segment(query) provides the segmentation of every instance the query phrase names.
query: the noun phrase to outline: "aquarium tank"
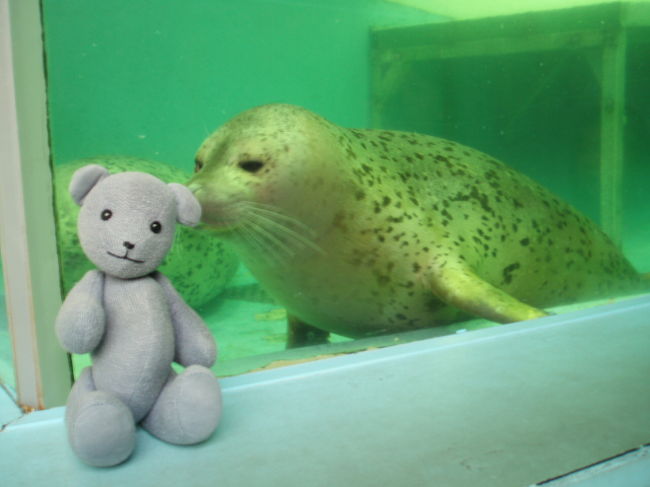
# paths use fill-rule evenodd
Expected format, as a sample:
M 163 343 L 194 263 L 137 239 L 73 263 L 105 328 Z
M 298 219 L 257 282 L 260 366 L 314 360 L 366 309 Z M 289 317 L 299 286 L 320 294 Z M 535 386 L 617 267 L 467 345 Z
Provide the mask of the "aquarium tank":
M 422 263 L 409 261 L 406 277 L 393 287 L 383 287 L 417 252 L 434 253 L 434 237 L 450 243 L 459 264 L 474 259 L 489 282 L 442 277 L 438 295 L 472 311 L 471 296 L 454 294 L 456 286 L 496 300 L 491 289 L 527 273 L 531 303 L 548 263 L 567 248 L 555 248 L 552 241 L 565 225 L 575 225 L 575 245 L 607 247 L 607 256 L 623 255 L 638 274 L 650 271 L 650 200 L 647 195 L 650 112 L 650 10 L 647 2 L 514 1 L 358 0 L 245 0 L 129 0 L 42 0 L 48 108 L 62 292 L 66 293 L 91 265 L 81 251 L 75 229 L 76 207 L 66 191 L 74 170 L 90 162 L 104 165 L 112 172 L 143 170 L 166 180 L 203 186 L 203 201 L 219 200 L 232 189 L 220 184 L 230 175 L 216 170 L 217 159 L 236 150 L 247 154 L 238 167 L 255 189 L 270 163 L 259 159 L 271 151 L 273 164 L 298 152 L 317 173 L 308 192 L 291 179 L 277 191 L 292 205 L 288 215 L 258 200 L 247 249 L 207 224 L 181 231 L 162 269 L 189 303 L 201 314 L 219 344 L 220 356 L 214 371 L 222 376 L 497 325 L 501 316 L 440 310 L 430 303 L 431 312 L 441 313 L 440 326 L 406 315 L 409 288 L 426 279 Z M 287 122 L 287 113 L 260 114 L 264 128 L 254 132 L 255 114 L 203 146 L 204 140 L 230 120 L 251 108 L 271 104 L 287 104 L 307 109 L 333 125 L 299 111 L 298 122 Z M 645 292 L 642 287 L 555 304 L 544 308 L 556 314 Z M 567 216 L 556 201 L 533 189 L 522 191 L 521 178 L 530 178 L 584 215 L 608 236 L 607 244 L 583 217 Z M 362 216 L 370 221 L 384 210 L 396 227 L 415 217 L 402 237 L 389 225 L 345 234 Z M 553 212 L 558 228 L 544 228 L 538 243 L 518 230 L 538 226 L 535 214 Z M 309 226 L 335 207 L 340 209 L 329 221 L 327 236 L 312 237 Z M 354 281 L 360 298 L 351 304 L 332 287 Z M 322 315 L 336 322 L 328 329 L 298 327 Z M 11 362 L 5 326 L 0 326 L 0 351 L 4 364 Z M 513 262 L 494 264 L 498 252 L 515 254 L 530 263 Z M 371 316 L 377 306 L 391 308 L 391 321 Z M 449 199 L 438 200 L 439 194 L 456 195 L 450 208 L 465 208 L 445 217 Z M 613 281 L 624 273 L 618 260 L 607 267 Z M 569 281 L 589 266 L 571 271 L 572 261 L 564 260 Z M 292 146 L 293 141 L 315 133 L 319 141 Z M 534 260 L 524 253 L 535 244 L 544 257 Z M 76 374 L 89 358 L 74 358 Z M 301 260 L 301 251 L 312 252 L 314 260 Z M 364 330 L 355 325 L 368 312 Z M 391 326 L 403 317 L 410 325 Z M 273 256 L 279 250 L 288 253 L 280 260 Z M 215 208 L 204 205 L 205 219 Z M 401 202 L 411 210 L 396 213 Z M 589 261 L 586 250 L 575 258 Z M 484 169 L 473 174 L 474 162 Z M 272 266 L 256 263 L 276 259 Z M 271 141 L 259 141 L 262 131 Z M 473 228 L 459 221 L 476 221 Z

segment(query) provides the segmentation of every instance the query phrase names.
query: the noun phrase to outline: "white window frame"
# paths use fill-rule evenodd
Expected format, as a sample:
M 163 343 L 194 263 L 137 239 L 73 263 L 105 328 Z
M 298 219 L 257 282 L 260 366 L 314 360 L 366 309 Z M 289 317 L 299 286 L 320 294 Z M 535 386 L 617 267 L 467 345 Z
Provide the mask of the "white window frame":
M 52 175 L 48 139 L 46 89 L 40 7 L 38 0 L 0 0 L 0 241 L 4 269 L 6 296 L 10 333 L 13 344 L 17 399 L 23 409 L 40 409 L 64 404 L 71 383 L 69 358 L 59 345 L 55 336 L 53 322 L 61 302 L 53 201 Z

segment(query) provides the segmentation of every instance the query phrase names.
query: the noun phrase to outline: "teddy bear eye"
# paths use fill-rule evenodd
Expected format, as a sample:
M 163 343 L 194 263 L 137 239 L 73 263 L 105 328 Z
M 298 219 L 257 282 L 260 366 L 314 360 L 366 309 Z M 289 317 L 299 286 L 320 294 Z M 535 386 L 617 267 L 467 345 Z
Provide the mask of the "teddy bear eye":
M 160 233 L 162 229 L 162 226 L 160 222 L 156 221 L 155 221 L 151 223 L 150 228 L 153 233 Z
M 108 209 L 106 209 L 102 211 L 101 215 L 101 219 L 105 221 L 108 220 L 112 217 L 112 211 Z

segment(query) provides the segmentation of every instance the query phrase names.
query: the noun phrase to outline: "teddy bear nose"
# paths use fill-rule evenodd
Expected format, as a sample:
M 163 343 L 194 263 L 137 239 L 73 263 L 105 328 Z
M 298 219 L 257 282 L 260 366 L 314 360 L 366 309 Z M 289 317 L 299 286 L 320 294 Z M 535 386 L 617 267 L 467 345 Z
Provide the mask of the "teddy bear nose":
M 124 241 L 123 244 L 123 246 L 130 250 L 134 248 L 136 246 L 132 243 L 127 241 Z

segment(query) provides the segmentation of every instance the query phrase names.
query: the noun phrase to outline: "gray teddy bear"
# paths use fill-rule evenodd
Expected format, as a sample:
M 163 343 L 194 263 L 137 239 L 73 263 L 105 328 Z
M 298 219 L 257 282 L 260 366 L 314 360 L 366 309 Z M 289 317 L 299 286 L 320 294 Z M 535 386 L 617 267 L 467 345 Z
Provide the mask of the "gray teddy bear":
M 56 333 L 63 347 L 71 353 L 91 353 L 93 365 L 84 369 L 70 392 L 65 418 L 71 447 L 81 459 L 92 466 L 111 466 L 122 462 L 130 456 L 135 446 L 135 433 L 137 424 L 164 441 L 176 444 L 194 444 L 207 439 L 216 429 L 221 413 L 221 392 L 216 378 L 210 369 L 216 358 L 216 343 L 201 318 L 185 303 L 165 276 L 156 271 L 173 243 L 176 222 L 193 226 L 200 220 L 201 208 L 192 193 L 180 184 L 166 184 L 147 173 L 129 172 L 110 175 L 104 167 L 92 164 L 77 170 L 70 183 L 70 194 L 81 208 L 78 220 L 78 233 L 83 251 L 98 269 L 89 271 L 69 292 L 56 319 Z M 177 374 L 171 366 L 174 361 L 186 368 Z

